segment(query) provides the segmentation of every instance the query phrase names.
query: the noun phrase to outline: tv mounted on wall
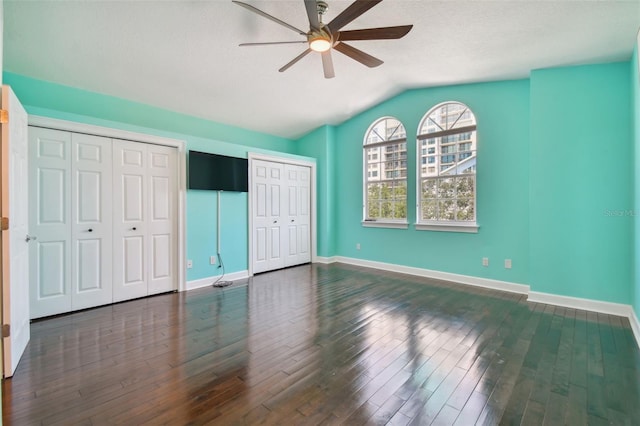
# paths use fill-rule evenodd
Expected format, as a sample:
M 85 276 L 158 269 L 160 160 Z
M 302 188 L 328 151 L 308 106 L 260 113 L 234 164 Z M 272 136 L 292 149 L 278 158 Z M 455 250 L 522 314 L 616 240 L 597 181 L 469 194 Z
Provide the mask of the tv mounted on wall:
M 189 189 L 203 190 L 214 190 L 244 192 L 248 192 L 248 160 L 242 158 L 232 157 L 195 151 L 189 151 L 188 178 L 188 185 Z

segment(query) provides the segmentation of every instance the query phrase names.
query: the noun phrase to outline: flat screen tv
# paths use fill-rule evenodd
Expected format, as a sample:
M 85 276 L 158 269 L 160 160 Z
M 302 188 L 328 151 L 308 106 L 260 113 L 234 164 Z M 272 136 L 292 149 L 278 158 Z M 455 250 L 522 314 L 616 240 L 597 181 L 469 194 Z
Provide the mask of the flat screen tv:
M 193 151 L 189 151 L 188 178 L 188 183 L 189 189 L 204 190 L 214 190 L 244 192 L 248 192 L 248 160 L 246 159 Z

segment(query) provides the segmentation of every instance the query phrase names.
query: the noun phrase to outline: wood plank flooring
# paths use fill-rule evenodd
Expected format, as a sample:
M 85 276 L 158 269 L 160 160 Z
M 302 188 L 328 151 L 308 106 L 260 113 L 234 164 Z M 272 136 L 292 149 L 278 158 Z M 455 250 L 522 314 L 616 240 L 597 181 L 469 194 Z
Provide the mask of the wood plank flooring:
M 14 425 L 191 424 L 340 424 L 441 425 L 640 424 L 640 354 L 627 319 L 623 318 L 527 302 L 525 296 L 338 264 L 308 265 L 260 275 L 223 289 L 209 288 L 152 297 L 34 322 L 31 341 L 13 379 L 3 381 L 3 421 Z

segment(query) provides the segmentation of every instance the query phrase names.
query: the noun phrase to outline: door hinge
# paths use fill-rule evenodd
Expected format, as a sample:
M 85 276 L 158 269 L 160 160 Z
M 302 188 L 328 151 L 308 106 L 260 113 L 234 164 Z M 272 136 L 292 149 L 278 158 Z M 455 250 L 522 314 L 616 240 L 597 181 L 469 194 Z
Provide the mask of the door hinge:
M 3 324 L 2 327 L 2 336 L 3 338 L 10 337 L 10 324 Z
M 4 231 L 9 229 L 9 218 L 7 217 L 1 217 L 0 220 L 0 230 Z
M 9 117 L 8 111 L 6 110 L 0 110 L 0 124 L 3 124 L 8 123 Z

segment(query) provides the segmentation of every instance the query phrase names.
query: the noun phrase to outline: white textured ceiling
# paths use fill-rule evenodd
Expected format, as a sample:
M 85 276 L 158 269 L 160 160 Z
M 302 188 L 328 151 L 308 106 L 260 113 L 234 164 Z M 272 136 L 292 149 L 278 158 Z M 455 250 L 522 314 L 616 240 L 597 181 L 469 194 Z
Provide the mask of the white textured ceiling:
M 335 79 L 324 79 L 319 54 L 310 54 L 284 73 L 276 71 L 304 50 L 304 45 L 283 45 L 259 47 L 237 47 L 241 42 L 299 40 L 301 36 L 225 0 L 189 1 L 32 1 L 4 0 L 4 67 L 7 71 L 122 98 L 265 133 L 294 138 L 324 124 L 336 124 L 408 88 L 528 77 L 531 69 L 629 59 L 640 23 L 640 1 L 427 1 L 385 0 L 343 29 L 414 24 L 413 30 L 402 39 L 350 43 L 385 62 L 381 67 L 370 69 L 334 51 Z M 305 31 L 308 25 L 303 1 L 245 1 Z M 352 2 L 328 0 L 329 10 L 324 20 L 328 22 Z

